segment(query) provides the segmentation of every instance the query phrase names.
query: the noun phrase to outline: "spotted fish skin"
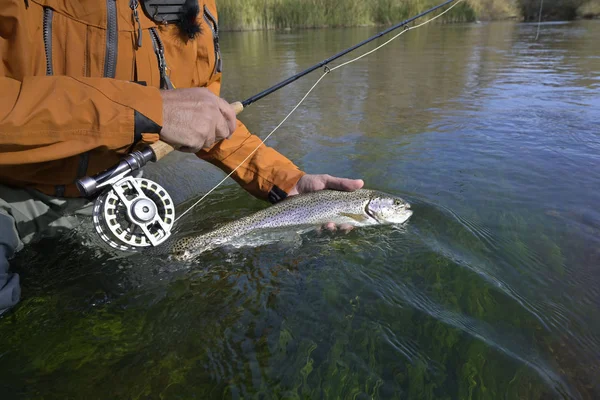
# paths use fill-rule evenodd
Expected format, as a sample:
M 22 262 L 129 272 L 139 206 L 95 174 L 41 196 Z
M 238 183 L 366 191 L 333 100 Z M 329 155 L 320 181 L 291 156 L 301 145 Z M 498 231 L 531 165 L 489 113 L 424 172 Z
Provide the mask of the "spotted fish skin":
M 362 226 L 391 223 L 383 218 L 379 218 L 377 212 L 370 212 L 369 208 L 374 200 L 384 200 L 398 208 L 392 209 L 386 206 L 387 210 L 397 214 L 400 212 L 404 215 L 401 221 L 408 219 L 412 212 L 407 210 L 411 206 L 400 198 L 369 189 L 360 189 L 352 192 L 329 190 L 324 190 L 290 197 L 274 205 L 242 218 L 224 225 L 214 230 L 204 234 L 186 237 L 177 240 L 166 245 L 168 251 L 175 259 L 186 260 L 198 254 L 221 246 L 234 239 L 250 233 L 268 229 L 286 227 L 317 227 L 329 222 L 349 224 L 353 226 Z

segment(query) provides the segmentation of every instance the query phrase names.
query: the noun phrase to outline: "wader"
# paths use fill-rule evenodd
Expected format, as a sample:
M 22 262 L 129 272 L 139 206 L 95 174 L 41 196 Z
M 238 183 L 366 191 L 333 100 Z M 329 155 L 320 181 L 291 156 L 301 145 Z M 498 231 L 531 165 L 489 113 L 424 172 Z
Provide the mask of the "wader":
M 19 274 L 9 272 L 9 260 L 27 244 L 45 237 L 49 237 L 72 230 L 80 224 L 77 215 L 91 215 L 92 209 L 92 203 L 86 199 L 76 198 L 60 198 L 48 196 L 38 191 L 31 189 L 13 188 L 0 184 L 0 315 L 18 303 L 20 299 L 20 290 Z

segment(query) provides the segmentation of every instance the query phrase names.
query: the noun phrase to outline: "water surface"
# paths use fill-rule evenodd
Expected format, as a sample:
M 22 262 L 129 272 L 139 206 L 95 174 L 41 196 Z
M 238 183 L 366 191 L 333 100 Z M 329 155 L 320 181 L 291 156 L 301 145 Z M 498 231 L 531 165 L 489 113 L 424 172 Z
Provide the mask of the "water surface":
M 0 320 L 0 386 L 4 398 L 164 398 L 283 398 L 590 399 L 600 397 L 600 238 L 600 168 L 600 22 L 542 24 L 539 41 L 535 41 L 536 24 L 500 23 L 429 26 L 409 32 L 383 50 L 328 75 L 306 101 L 268 143 L 308 172 L 363 178 L 367 187 L 406 197 L 416 211 L 403 230 L 375 227 L 356 230 L 347 235 L 305 234 L 300 241 L 235 250 L 220 249 L 201 255 L 190 264 L 179 264 L 142 256 L 120 258 L 94 247 L 88 222 L 71 235 L 42 241 L 19 254 L 13 265 L 22 275 L 23 301 L 14 312 Z M 231 101 L 244 99 L 375 33 L 373 28 L 222 34 L 224 77 L 223 96 Z M 176 202 L 193 201 L 225 175 L 191 156 L 174 155 L 146 172 L 168 188 Z M 180 232 L 198 232 L 266 207 L 229 181 L 187 215 Z M 239 118 L 263 138 L 291 109 L 318 78 L 320 70 L 249 107 Z

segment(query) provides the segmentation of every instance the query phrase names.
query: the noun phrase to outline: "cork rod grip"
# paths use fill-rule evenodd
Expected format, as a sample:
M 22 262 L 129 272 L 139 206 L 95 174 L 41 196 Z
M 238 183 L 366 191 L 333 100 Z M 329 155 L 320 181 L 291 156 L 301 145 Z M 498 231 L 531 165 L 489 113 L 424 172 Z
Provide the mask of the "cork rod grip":
M 164 157 L 171 152 L 175 150 L 175 147 L 165 142 L 159 140 L 149 146 L 155 154 L 155 161 L 158 161 Z M 234 108 L 236 115 L 240 114 L 243 111 L 244 107 L 240 101 L 229 104 Z

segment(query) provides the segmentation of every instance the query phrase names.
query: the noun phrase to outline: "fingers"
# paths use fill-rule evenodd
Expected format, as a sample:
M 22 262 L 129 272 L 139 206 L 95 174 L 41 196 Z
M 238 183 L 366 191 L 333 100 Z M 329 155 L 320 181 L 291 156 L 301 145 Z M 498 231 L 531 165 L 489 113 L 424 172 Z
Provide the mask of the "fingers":
M 163 102 L 163 124 L 160 134 L 160 139 L 171 145 L 178 147 L 178 151 L 195 153 L 204 148 L 209 148 L 220 140 L 230 137 L 236 126 L 236 120 L 234 108 L 214 94 L 205 88 L 190 88 L 188 89 L 177 89 L 165 91 L 161 91 Z
M 321 226 L 317 231 L 320 235 L 323 229 L 330 232 L 335 232 L 339 231 L 345 234 L 346 234 L 353 230 L 354 226 L 344 223 L 337 225 L 333 222 L 329 222 Z
M 359 179 L 355 179 L 339 178 L 335 177 L 327 176 L 325 184 L 326 188 L 328 189 L 344 191 L 353 191 L 362 188 L 364 184 L 363 180 Z
M 349 224 L 342 224 L 339 226 L 339 230 L 346 234 L 353 230 L 354 228 L 355 227 Z
M 363 180 L 359 179 L 351 179 L 334 177 L 327 174 L 323 174 L 315 175 L 307 174 L 302 176 L 295 186 L 291 190 L 288 195 L 290 196 L 303 193 L 314 192 L 326 189 L 345 191 L 353 191 L 362 188 L 364 184 Z
M 323 231 L 323 230 L 331 232 L 335 232 L 337 230 L 337 226 L 333 222 L 329 222 L 320 226 L 316 229 L 317 234 L 320 235 Z
M 337 226 L 332 222 L 330 222 L 326 224 L 325 223 L 324 228 L 327 230 L 333 232 L 337 230 Z
M 210 143 L 205 143 L 203 147 L 208 147 L 212 145 L 215 141 L 219 141 L 230 137 L 232 133 L 230 129 L 230 125 L 226 119 L 223 115 L 219 114 L 216 121 L 215 132 L 215 140 Z
M 230 104 L 223 99 L 219 98 L 218 104 L 221 112 L 226 122 L 229 129 L 229 135 L 225 136 L 225 138 L 229 138 L 236 128 L 237 124 L 237 119 L 236 115 L 235 110 Z

